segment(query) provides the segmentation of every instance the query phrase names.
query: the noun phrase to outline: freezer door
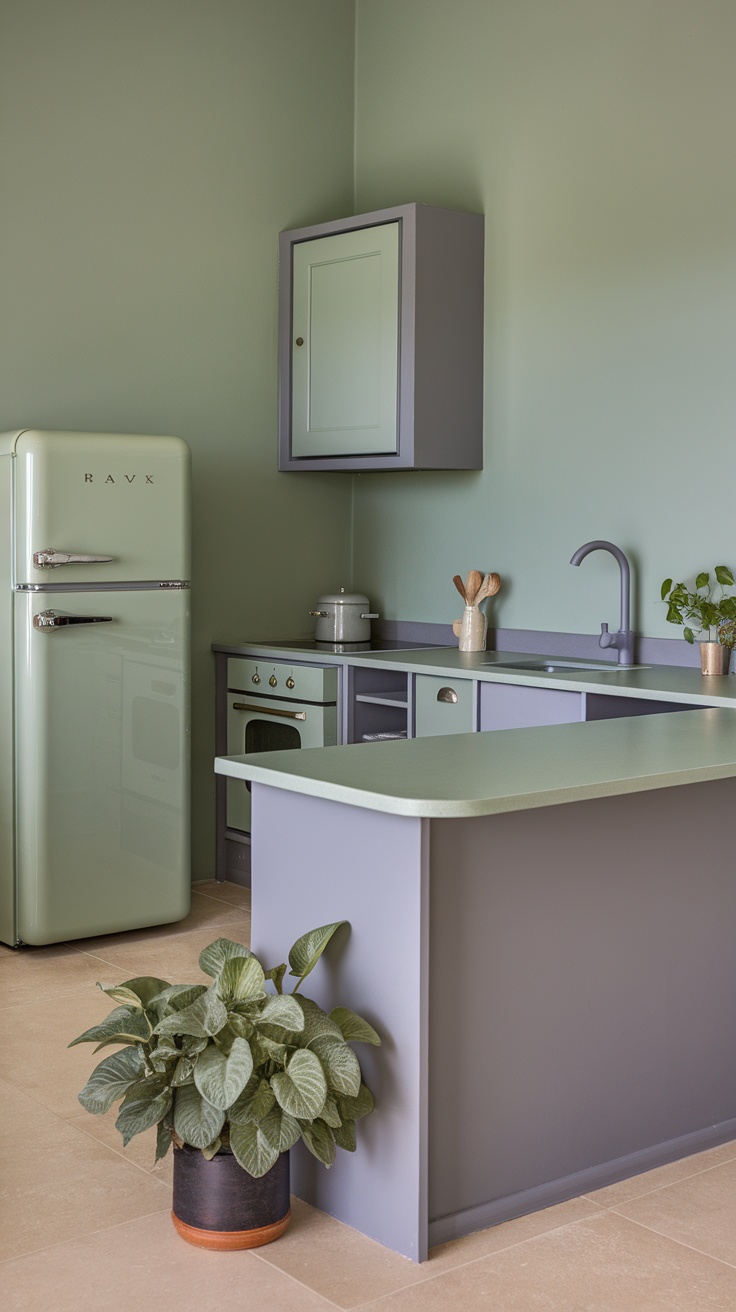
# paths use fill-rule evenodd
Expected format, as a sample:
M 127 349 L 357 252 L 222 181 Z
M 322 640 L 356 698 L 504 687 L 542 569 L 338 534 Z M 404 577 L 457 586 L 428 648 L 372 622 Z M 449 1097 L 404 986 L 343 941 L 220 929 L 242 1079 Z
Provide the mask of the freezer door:
M 55 616 L 92 621 L 58 627 L 33 623 L 49 608 L 49 596 L 16 593 L 16 726 L 18 938 L 28 944 L 43 944 L 172 922 L 185 917 L 190 903 L 189 805 L 189 591 L 53 594 Z
M 175 437 L 28 431 L 21 432 L 15 443 L 15 584 L 67 584 L 190 579 L 189 534 L 190 455 L 186 443 Z

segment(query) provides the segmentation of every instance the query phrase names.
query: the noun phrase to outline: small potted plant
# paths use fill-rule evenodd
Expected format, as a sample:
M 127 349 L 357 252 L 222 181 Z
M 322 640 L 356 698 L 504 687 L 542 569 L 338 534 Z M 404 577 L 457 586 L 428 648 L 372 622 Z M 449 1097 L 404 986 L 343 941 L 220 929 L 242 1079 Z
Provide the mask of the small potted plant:
M 715 568 L 713 582 L 709 572 L 701 572 L 696 576 L 694 589 L 690 589 L 682 582 L 674 584 L 671 578 L 665 579 L 661 588 L 661 598 L 668 604 L 667 621 L 679 625 L 684 625 L 683 636 L 692 645 L 696 639 L 692 628 L 708 636 L 700 639 L 701 669 L 703 674 L 727 674 L 730 650 L 734 643 L 734 621 L 736 617 L 736 598 L 725 593 L 725 588 L 734 586 L 734 576 L 730 569 L 722 565 Z
M 299 1140 L 328 1168 L 334 1162 L 337 1148 L 356 1150 L 356 1120 L 373 1110 L 373 1100 L 350 1042 L 381 1043 L 372 1025 L 347 1008 L 337 1007 L 328 1014 L 298 991 L 342 921 L 302 935 L 288 954 L 289 974 L 297 979 L 291 994 L 283 991 L 286 962 L 267 971 L 245 946 L 221 937 L 202 951 L 198 962 L 212 984 L 174 985 L 156 977 L 141 977 L 101 989 L 118 1005 L 102 1023 L 85 1031 L 68 1046 L 84 1042 L 121 1046 L 98 1064 L 78 1098 L 91 1114 L 104 1114 L 122 1098 L 116 1124 L 126 1145 L 136 1134 L 158 1126 L 156 1161 L 174 1144 L 174 1226 L 187 1241 L 208 1248 L 248 1248 L 272 1241 L 284 1232 L 289 1220 L 289 1148 Z

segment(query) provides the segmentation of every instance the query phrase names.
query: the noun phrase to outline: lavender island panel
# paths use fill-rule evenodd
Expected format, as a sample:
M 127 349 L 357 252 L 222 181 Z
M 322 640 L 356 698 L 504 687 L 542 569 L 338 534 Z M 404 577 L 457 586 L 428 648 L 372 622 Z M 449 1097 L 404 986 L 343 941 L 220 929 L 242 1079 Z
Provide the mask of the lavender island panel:
M 503 815 L 431 823 L 431 1038 L 429 1082 L 430 1241 L 435 1244 L 579 1194 L 732 1138 L 736 1132 L 736 1048 L 732 1015 L 736 993 L 736 883 L 729 820 L 736 784 L 728 779 Z M 462 1080 L 443 1056 L 451 1046 L 462 1055 Z M 458 997 L 473 999 L 473 1008 L 458 1008 Z
M 359 1060 L 376 1101 L 375 1113 L 358 1123 L 358 1145 L 354 1155 L 338 1150 L 337 1160 L 329 1172 L 300 1145 L 292 1150 L 292 1189 L 300 1197 L 413 1260 L 422 1262 L 427 1256 L 427 1061 L 428 821 L 395 816 L 254 784 L 252 855 L 252 948 L 265 963 L 279 964 L 296 938 L 312 928 L 343 919 L 350 922 L 350 931 L 340 930 L 301 991 L 327 1009 L 344 1004 L 366 1017 L 384 1039 L 381 1048 L 357 1044 Z

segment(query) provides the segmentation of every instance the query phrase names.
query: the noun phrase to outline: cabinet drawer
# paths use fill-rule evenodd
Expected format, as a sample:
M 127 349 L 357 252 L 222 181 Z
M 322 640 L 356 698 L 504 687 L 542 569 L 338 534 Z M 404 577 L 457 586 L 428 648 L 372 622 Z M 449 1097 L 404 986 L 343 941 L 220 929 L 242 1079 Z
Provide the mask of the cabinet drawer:
M 415 683 L 415 737 L 469 732 L 473 730 L 473 684 L 471 680 L 422 675 L 417 675 Z
M 524 685 L 501 684 L 488 682 L 481 685 L 480 698 L 480 731 L 533 727 L 579 721 L 582 716 L 582 694 L 578 692 Z

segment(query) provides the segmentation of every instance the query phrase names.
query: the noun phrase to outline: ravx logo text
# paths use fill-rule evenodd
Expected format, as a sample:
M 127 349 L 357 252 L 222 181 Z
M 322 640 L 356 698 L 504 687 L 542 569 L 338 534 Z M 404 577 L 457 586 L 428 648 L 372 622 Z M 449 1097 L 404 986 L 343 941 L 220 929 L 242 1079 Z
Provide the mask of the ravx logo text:
M 105 483 L 110 483 L 114 484 L 118 481 L 122 481 L 118 476 L 118 480 L 109 473 L 102 481 Z M 123 478 L 127 483 L 131 483 L 137 479 L 137 475 L 130 475 L 124 474 Z M 85 483 L 93 483 L 95 477 L 90 473 L 86 473 L 84 476 Z M 146 484 L 153 484 L 154 480 L 153 475 L 147 474 L 143 477 Z

